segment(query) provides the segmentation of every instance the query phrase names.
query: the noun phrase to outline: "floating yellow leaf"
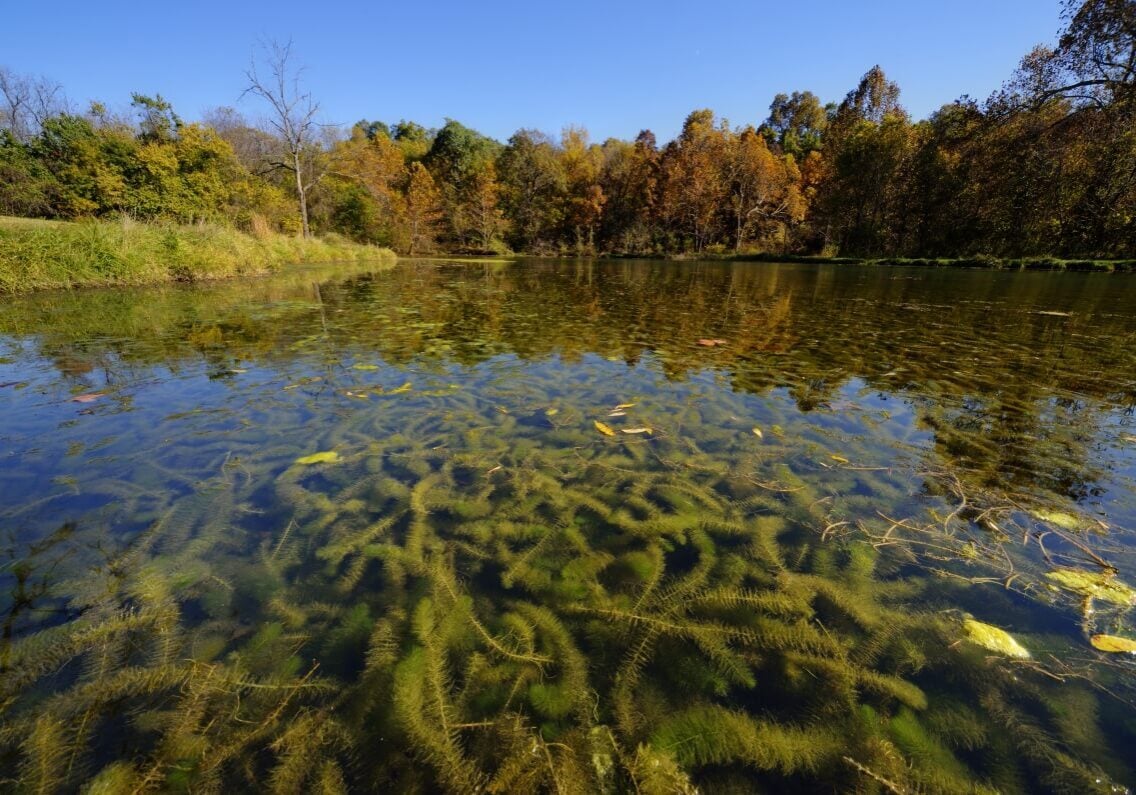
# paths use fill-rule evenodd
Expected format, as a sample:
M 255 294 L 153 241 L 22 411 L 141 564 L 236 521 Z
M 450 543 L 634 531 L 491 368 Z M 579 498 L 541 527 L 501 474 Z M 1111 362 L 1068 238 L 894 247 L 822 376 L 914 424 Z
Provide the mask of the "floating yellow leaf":
M 1100 651 L 1112 653 L 1132 653 L 1136 654 L 1136 640 L 1116 636 L 1101 634 L 1091 636 L 1090 641 L 1093 647 Z
M 648 427 L 639 427 L 635 428 L 625 428 L 620 430 L 626 434 L 647 434 L 649 435 L 653 433 L 652 429 Z
M 1030 652 L 1008 633 L 1001 629 L 988 624 L 983 623 L 971 618 L 965 618 L 964 623 L 964 629 L 969 640 L 980 646 L 994 652 L 1021 659 L 1027 659 L 1031 657 Z
M 839 455 L 833 454 L 829 457 L 834 461 L 841 464 L 846 464 L 850 463 L 849 459 Z
M 1068 568 L 1064 568 L 1048 572 L 1045 577 L 1059 586 L 1079 595 L 1123 606 L 1136 605 L 1136 590 L 1114 576 L 1103 572 L 1094 572 Z
M 1034 517 L 1039 520 L 1067 530 L 1077 530 L 1084 526 L 1084 521 L 1071 514 L 1063 512 L 1043 510 L 1036 510 L 1031 512 Z
M 339 457 L 338 451 L 325 451 L 316 453 L 296 459 L 295 464 L 304 465 L 311 465 L 321 463 L 333 463 L 337 461 Z
M 615 436 L 615 431 L 608 425 L 600 421 L 594 421 L 595 428 L 601 433 L 607 436 Z
M 752 428 L 752 433 L 759 439 L 763 439 L 763 433 L 759 427 Z
M 86 403 L 91 403 L 106 395 L 102 392 L 93 392 L 78 395 L 71 398 L 71 402 Z
M 555 416 L 559 413 L 559 409 L 555 408 L 550 408 L 545 410 L 545 414 L 547 417 L 551 417 Z
M 626 417 L 626 412 L 621 410 L 614 410 L 608 413 L 607 417 Z
M 412 385 L 409 381 L 396 388 L 389 391 L 387 394 L 400 394 L 408 392 L 412 390 Z
M 362 371 L 374 371 L 380 369 L 379 366 L 372 364 L 355 364 L 351 369 Z
M 633 403 L 622 403 L 615 406 L 613 410 L 622 410 L 634 407 L 637 404 Z

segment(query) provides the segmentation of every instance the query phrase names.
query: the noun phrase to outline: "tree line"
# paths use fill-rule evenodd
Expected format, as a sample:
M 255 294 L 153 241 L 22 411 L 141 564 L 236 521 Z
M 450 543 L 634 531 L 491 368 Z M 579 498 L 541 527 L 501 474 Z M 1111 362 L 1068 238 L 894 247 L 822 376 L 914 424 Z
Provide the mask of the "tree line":
M 840 102 L 826 103 L 808 90 L 776 95 L 762 123 L 734 126 L 707 109 L 691 112 L 677 138 L 663 145 L 646 129 L 633 140 L 591 141 L 583 127 L 567 127 L 558 138 L 523 128 L 502 144 L 452 119 L 434 130 L 413 122 L 360 121 L 348 131 L 318 125 L 318 104 L 302 89 L 290 45 L 273 44 L 246 74 L 246 95 L 263 102 L 268 121 L 256 124 L 229 106 L 210 111 L 199 122 L 187 122 L 160 96 L 133 95 L 130 114 L 113 114 L 99 102 L 78 113 L 53 82 L 0 69 L 0 214 L 62 219 L 125 216 L 146 220 L 229 223 L 254 232 L 331 233 L 395 248 L 402 253 L 511 251 L 569 255 L 752 252 L 897 256 L 1003 256 L 1136 257 L 1136 4 L 1129 0 L 1066 0 L 1058 45 L 1033 49 L 1002 88 L 981 103 L 966 96 L 945 105 L 924 120 L 913 120 L 900 102 L 900 90 L 877 65 Z

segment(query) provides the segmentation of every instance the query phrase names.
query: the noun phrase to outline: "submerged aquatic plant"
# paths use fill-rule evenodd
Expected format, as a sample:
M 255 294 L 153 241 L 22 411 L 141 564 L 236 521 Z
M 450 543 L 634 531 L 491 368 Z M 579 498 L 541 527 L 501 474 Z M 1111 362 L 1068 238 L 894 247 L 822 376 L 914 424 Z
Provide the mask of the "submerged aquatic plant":
M 594 356 L 574 365 L 545 356 L 552 342 L 534 333 L 503 354 L 488 334 L 438 333 L 483 309 L 486 329 L 541 323 L 543 314 L 483 299 L 499 287 L 496 272 L 451 283 L 435 316 L 412 299 L 424 285 L 394 283 L 387 311 L 391 349 L 367 349 L 373 329 L 353 316 L 350 291 L 370 292 L 367 279 L 282 308 L 288 327 L 264 333 L 255 363 L 229 361 L 200 333 L 192 344 L 214 378 L 209 403 L 163 406 L 151 434 L 115 423 L 124 438 L 90 443 L 50 493 L 5 510 L 1 518 L 13 531 L 3 583 L 11 585 L 10 630 L 0 642 L 0 752 L 4 788 L 46 792 L 379 791 L 614 793 L 769 791 L 929 792 L 1104 791 L 1135 780 L 1125 749 L 1133 742 L 1131 661 L 1124 651 L 1131 603 L 1104 540 L 1040 510 L 1041 496 L 1014 492 L 961 464 L 926 468 L 915 440 L 883 446 L 865 428 L 915 434 L 882 410 L 840 406 L 820 367 L 761 401 L 734 384 L 762 379 L 759 366 L 729 372 L 697 359 L 648 357 L 631 366 Z M 789 305 L 764 299 L 728 311 L 763 329 L 726 346 L 698 346 L 722 330 L 682 328 L 656 346 L 684 341 L 696 356 L 753 356 L 788 345 Z M 255 321 L 192 324 L 238 341 Z M 110 426 L 126 399 L 109 386 L 96 407 Z M 654 305 L 607 303 L 628 329 Z M 81 515 L 28 542 L 47 517 Z M 606 301 L 570 279 L 564 294 Z M 582 348 L 618 357 L 620 347 Z M 571 336 L 557 354 L 576 355 Z M 691 302 L 712 304 L 710 288 Z

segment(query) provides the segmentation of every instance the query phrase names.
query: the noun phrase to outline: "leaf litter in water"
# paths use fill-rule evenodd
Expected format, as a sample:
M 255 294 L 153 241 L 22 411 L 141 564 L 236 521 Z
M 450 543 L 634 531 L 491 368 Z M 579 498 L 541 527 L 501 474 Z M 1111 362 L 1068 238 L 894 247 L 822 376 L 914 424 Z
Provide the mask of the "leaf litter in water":
M 615 436 L 615 431 L 607 424 L 597 420 L 598 421 L 594 421 L 594 428 L 601 433 L 607 436 Z
M 963 625 L 966 637 L 972 642 L 991 651 L 1019 659 L 1028 659 L 1032 656 L 1029 651 L 1009 633 L 997 627 L 970 618 L 966 618 Z
M 1062 529 L 1073 531 L 1084 527 L 1084 522 L 1074 515 L 1064 512 L 1039 509 L 1031 512 L 1031 515 L 1036 519 L 1043 522 L 1051 524 Z
M 1136 654 L 1136 640 L 1122 637 L 1103 634 L 1095 634 L 1090 639 L 1091 645 L 1099 651 L 1111 653 L 1131 653 Z
M 652 429 L 648 427 L 638 427 L 634 428 L 627 428 L 621 429 L 622 433 L 627 434 L 647 434 L 649 435 L 653 433 Z
M 324 451 L 301 457 L 296 459 L 294 463 L 300 465 L 312 465 L 322 463 L 333 463 L 339 460 L 339 455 L 337 451 Z
M 1093 572 L 1069 568 L 1065 568 L 1047 572 L 1045 576 L 1058 586 L 1083 597 L 1088 597 L 1123 606 L 1136 605 L 1136 590 L 1113 575 L 1102 572 Z
M 92 403 L 106 395 L 102 392 L 92 392 L 90 393 L 81 394 L 71 398 L 71 402 L 84 403 Z

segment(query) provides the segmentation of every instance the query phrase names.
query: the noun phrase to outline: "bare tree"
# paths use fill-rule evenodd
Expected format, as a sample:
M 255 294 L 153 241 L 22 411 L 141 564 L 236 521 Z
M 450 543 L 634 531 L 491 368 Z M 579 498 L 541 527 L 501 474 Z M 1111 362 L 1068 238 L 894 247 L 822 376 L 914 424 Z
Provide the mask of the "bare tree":
M 281 156 L 272 161 L 270 166 L 293 172 L 298 199 L 303 237 L 311 237 L 307 200 L 308 192 L 322 176 L 316 162 L 319 153 L 316 138 L 320 126 L 315 119 L 320 107 L 310 94 L 302 90 L 300 80 L 303 69 L 292 65 L 292 40 L 282 45 L 274 40 L 264 46 L 264 59 L 269 75 L 262 78 L 254 59 L 246 73 L 248 84 L 242 96 L 251 95 L 267 102 L 273 111 L 268 123 L 284 147 Z
M 7 128 L 17 140 L 25 141 L 37 134 L 45 121 L 52 116 L 65 112 L 68 108 L 60 85 L 44 77 L 34 77 L 17 74 L 6 67 L 0 67 L 0 129 Z
M 239 161 L 251 172 L 258 175 L 264 175 L 275 169 L 272 164 L 279 161 L 279 146 L 275 136 L 257 126 L 255 126 L 233 107 L 221 106 L 204 112 L 201 120 L 232 147 Z

